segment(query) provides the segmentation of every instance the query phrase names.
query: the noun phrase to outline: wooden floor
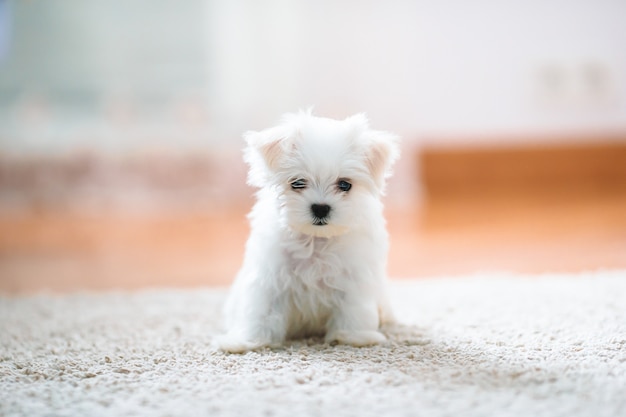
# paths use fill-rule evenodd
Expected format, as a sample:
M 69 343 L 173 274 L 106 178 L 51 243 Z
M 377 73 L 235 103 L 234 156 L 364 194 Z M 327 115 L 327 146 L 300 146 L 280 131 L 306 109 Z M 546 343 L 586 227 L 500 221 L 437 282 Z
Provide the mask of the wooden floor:
M 23 293 L 45 290 L 62 291 L 155 287 L 187 287 L 230 284 L 241 262 L 248 229 L 245 214 L 248 208 L 243 205 L 219 212 L 208 210 L 152 215 L 101 213 L 81 214 L 49 211 L 0 215 L 0 292 Z M 529 273 L 577 271 L 610 268 L 626 268 L 626 195 L 606 195 L 545 197 L 535 199 L 497 198 L 486 200 L 441 200 L 408 208 L 387 208 L 387 215 L 391 241 L 389 274 L 392 278 L 433 277 L 495 271 L 512 271 Z

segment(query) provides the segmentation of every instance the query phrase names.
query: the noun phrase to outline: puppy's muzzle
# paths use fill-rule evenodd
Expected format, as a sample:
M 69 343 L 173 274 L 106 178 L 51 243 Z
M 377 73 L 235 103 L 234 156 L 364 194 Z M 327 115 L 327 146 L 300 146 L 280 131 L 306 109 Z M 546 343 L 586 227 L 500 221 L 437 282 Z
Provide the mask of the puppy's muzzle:
M 315 219 L 314 221 L 314 225 L 326 225 L 328 222 L 326 218 L 330 212 L 331 208 L 328 204 L 312 204 L 311 209 L 312 213 Z

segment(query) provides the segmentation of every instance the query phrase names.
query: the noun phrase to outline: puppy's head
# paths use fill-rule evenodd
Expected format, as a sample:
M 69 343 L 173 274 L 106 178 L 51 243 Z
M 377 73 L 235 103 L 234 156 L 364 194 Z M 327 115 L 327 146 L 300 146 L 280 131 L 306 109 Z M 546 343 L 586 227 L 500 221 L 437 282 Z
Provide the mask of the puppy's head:
M 390 174 L 391 167 L 398 155 L 397 137 L 389 133 L 371 130 L 364 115 L 358 114 L 341 121 L 315 117 L 309 112 L 284 115 L 281 125 L 259 132 L 248 132 L 245 136 L 248 146 L 244 155 L 250 167 L 249 183 L 255 187 L 276 189 L 280 205 L 281 219 L 287 227 L 305 234 L 320 237 L 330 237 L 342 234 L 356 227 L 367 227 L 372 215 L 379 215 L 379 200 L 384 191 L 385 180 Z

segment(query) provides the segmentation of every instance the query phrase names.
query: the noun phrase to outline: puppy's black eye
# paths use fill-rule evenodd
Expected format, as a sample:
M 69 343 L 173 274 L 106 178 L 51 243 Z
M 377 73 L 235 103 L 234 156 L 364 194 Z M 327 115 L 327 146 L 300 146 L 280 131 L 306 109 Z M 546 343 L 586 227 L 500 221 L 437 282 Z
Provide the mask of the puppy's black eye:
M 352 184 L 345 180 L 340 180 L 337 184 L 338 188 L 343 192 L 347 192 L 351 189 L 352 185 Z
M 305 189 L 307 187 L 307 183 L 306 180 L 302 179 L 298 179 L 291 182 L 291 188 L 295 190 Z

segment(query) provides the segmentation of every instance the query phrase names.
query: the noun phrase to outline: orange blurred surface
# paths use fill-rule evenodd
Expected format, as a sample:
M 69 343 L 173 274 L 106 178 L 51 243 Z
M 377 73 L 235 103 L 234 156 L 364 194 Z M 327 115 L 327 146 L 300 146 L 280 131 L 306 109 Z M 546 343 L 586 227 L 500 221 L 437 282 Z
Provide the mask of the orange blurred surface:
M 0 216 L 0 291 L 12 293 L 44 290 L 61 291 L 156 287 L 187 287 L 211 285 L 227 285 L 232 281 L 242 259 L 248 228 L 245 216 L 248 207 L 242 205 L 229 209 L 154 214 L 104 213 L 80 214 L 58 211 L 31 212 Z M 626 196 L 597 195 L 577 198 L 523 199 L 506 198 L 475 201 L 439 201 L 410 208 L 390 208 L 386 210 L 391 241 L 388 274 L 393 278 L 428 277 L 490 271 L 544 272 L 626 267 Z

